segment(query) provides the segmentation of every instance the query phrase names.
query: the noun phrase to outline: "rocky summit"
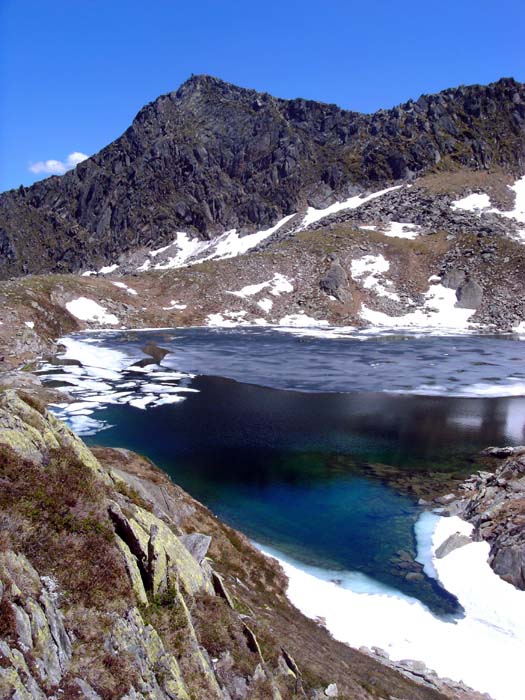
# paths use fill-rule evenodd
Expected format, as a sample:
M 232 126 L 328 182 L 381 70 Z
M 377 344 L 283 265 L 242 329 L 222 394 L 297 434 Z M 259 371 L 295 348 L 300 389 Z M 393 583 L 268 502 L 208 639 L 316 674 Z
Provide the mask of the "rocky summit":
M 309 206 L 321 208 L 354 194 L 410 181 L 429 172 L 494 171 L 516 177 L 525 171 L 525 86 L 509 78 L 489 85 L 454 88 L 372 114 L 363 114 L 304 99 L 286 100 L 238 87 L 209 76 L 193 76 L 176 91 L 162 96 L 142 109 L 124 135 L 62 177 L 55 177 L 0 195 L 0 277 L 42 272 L 73 272 L 105 264 L 143 247 L 157 248 L 172 242 L 176 231 L 185 231 L 191 236 L 206 240 L 233 228 L 243 233 L 269 227 L 282 218 Z

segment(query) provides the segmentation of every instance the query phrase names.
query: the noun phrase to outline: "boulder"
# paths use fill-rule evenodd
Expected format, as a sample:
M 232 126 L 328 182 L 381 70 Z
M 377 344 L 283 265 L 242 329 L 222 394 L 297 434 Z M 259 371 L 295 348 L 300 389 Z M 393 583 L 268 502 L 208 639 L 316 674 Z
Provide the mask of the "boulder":
M 211 536 L 198 533 L 193 533 L 191 534 L 186 534 L 181 536 L 180 539 L 183 544 L 198 563 L 200 564 L 206 556 L 211 543 Z
M 465 272 L 462 270 L 454 268 L 448 270 L 442 278 L 441 283 L 444 287 L 456 290 L 465 282 L 466 276 Z
M 483 296 L 483 288 L 474 280 L 470 279 L 459 286 L 456 291 L 457 300 L 455 306 L 460 308 L 473 309 L 478 309 L 481 303 Z
M 330 296 L 332 296 L 342 302 L 346 302 L 350 300 L 350 292 L 348 288 L 348 277 L 344 269 L 341 265 L 338 260 L 334 260 L 325 274 L 320 280 L 319 285 L 321 290 Z
M 446 556 L 451 552 L 472 542 L 473 541 L 469 537 L 458 532 L 456 532 L 448 537 L 440 546 L 436 549 L 435 554 L 438 559 L 444 558 Z

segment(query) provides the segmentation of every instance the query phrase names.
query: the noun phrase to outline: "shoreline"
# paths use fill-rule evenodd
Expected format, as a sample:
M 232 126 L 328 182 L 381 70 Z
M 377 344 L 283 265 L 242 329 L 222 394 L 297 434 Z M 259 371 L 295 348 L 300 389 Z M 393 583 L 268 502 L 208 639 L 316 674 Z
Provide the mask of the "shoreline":
M 432 576 L 432 569 L 444 587 L 456 596 L 465 610 L 465 617 L 455 621 L 445 621 L 437 618 L 418 600 L 377 587 L 361 578 L 358 585 L 349 583 L 353 572 L 343 573 L 343 581 L 335 581 L 323 570 L 301 564 L 267 547 L 256 545 L 265 555 L 277 560 L 284 570 L 288 580 L 287 595 L 291 603 L 304 614 L 322 624 L 337 640 L 377 657 L 382 656 L 395 667 L 410 672 L 417 668 L 418 675 L 451 679 L 483 693 L 489 693 L 493 700 L 516 700 L 517 688 L 521 687 L 521 663 L 525 649 L 525 591 L 520 591 L 493 572 L 487 561 L 489 546 L 486 542 L 470 542 L 439 559 L 434 553 L 455 531 L 468 536 L 473 526 L 456 516 L 443 517 L 426 511 L 419 520 L 431 516 L 436 519 L 432 528 L 418 536 L 418 554 L 425 563 L 425 570 Z M 425 537 L 431 551 L 422 551 Z M 356 589 L 370 584 L 370 591 Z M 500 608 L 494 605 L 494 599 L 502 602 Z

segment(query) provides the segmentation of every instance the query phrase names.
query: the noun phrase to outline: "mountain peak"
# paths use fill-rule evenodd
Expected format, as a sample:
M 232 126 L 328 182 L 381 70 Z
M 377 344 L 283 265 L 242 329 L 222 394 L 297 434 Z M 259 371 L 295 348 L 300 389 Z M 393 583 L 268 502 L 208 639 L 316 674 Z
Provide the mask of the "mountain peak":
M 306 206 L 322 208 L 357 191 L 380 189 L 433 171 L 499 169 L 514 176 L 525 171 L 525 87 L 509 77 L 487 86 L 460 86 L 367 116 L 315 101 L 279 99 L 253 90 L 239 87 L 213 76 L 200 74 L 191 76 L 174 92 L 162 96 L 143 108 L 123 136 L 61 178 L 49 178 L 21 191 L 0 195 L 0 276 L 45 270 L 76 270 L 82 265 L 108 259 L 143 246 L 159 247 L 172 241 L 174 230 L 209 238 L 233 228 L 245 232 L 270 228 L 278 220 Z M 78 239 L 78 249 L 70 243 Z

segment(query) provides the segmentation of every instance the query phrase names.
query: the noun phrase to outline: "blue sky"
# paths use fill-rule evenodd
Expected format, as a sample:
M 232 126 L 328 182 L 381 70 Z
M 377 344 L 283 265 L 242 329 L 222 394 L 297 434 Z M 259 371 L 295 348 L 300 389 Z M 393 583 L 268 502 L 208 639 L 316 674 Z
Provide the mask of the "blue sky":
M 259 3 L 199 0 L 0 0 L 0 191 L 42 178 L 50 168 L 59 173 L 81 158 L 74 153 L 93 154 L 124 131 L 142 105 L 163 93 L 176 89 L 191 73 L 208 73 L 237 84 L 290 98 L 299 96 L 334 103 L 346 108 L 368 112 L 458 84 L 487 83 L 506 75 L 525 81 L 525 4 L 520 0 L 390 1 L 334 0 L 327 2 L 268 0 Z

